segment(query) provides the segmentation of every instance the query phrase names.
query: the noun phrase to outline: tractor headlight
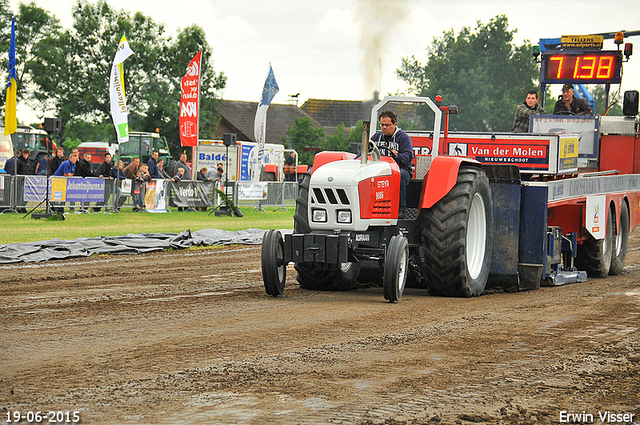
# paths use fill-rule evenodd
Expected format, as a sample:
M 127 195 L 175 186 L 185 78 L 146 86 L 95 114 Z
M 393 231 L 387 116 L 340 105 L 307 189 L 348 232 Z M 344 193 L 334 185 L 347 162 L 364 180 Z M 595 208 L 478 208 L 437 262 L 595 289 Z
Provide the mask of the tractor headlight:
M 312 212 L 312 221 L 317 222 L 327 222 L 327 211 L 323 209 L 313 209 Z
M 340 223 L 351 223 L 352 219 L 351 218 L 351 211 L 349 210 L 338 210 L 337 213 L 337 222 Z

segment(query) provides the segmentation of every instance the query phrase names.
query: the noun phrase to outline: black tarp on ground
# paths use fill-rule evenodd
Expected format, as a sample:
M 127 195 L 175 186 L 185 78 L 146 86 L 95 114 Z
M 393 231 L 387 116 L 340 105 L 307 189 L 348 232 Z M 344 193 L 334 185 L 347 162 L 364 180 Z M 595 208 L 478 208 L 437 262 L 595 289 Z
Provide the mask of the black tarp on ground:
M 89 256 L 95 254 L 137 254 L 163 250 L 168 248 L 181 249 L 197 246 L 237 244 L 245 244 L 250 245 L 261 244 L 265 230 L 257 229 L 249 229 L 237 231 L 228 231 L 216 229 L 203 229 L 192 233 L 189 229 L 178 234 L 172 233 L 154 233 L 132 234 L 110 237 L 81 238 L 74 240 L 62 240 L 56 239 L 45 241 L 0 245 L 0 264 L 6 264 L 22 262 L 38 262 L 59 259 L 64 259 Z

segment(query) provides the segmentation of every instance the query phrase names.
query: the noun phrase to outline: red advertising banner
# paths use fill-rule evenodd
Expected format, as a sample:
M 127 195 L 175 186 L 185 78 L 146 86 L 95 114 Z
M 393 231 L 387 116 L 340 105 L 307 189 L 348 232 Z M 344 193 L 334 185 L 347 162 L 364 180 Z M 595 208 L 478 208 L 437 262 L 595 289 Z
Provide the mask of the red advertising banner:
M 198 136 L 199 93 L 201 68 L 202 51 L 199 51 L 190 62 L 186 75 L 182 78 L 181 87 L 181 95 L 179 121 L 179 127 L 181 146 L 197 146 Z

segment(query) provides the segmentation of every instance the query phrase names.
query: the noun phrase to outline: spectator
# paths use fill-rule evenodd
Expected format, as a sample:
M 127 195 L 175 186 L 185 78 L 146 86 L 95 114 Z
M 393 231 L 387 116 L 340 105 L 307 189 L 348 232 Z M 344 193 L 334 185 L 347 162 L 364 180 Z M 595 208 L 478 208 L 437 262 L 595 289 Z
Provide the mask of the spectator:
M 29 157 L 30 153 L 29 149 L 26 148 L 21 151 L 21 155 L 17 158 L 16 165 L 16 174 L 23 176 L 30 175 L 31 173 L 29 161 Z M 26 209 L 23 206 L 27 204 L 24 201 L 24 190 L 18 190 L 19 195 L 18 206 L 18 212 L 22 213 L 26 213 Z
M 104 161 L 99 165 L 95 173 L 100 178 L 105 179 L 104 194 L 104 203 L 99 203 L 93 208 L 94 212 L 98 212 L 101 210 L 101 206 L 107 206 L 110 196 L 112 192 L 113 180 L 114 179 L 113 172 L 112 155 L 107 152 L 104 157 Z
M 37 162 L 35 171 L 36 175 L 47 175 L 48 168 L 49 164 L 48 158 L 48 154 L 44 154 L 39 158 L 38 163 Z
M 118 161 L 118 168 L 114 167 L 112 170 L 112 178 L 117 179 L 123 180 L 126 179 L 124 172 L 125 167 L 123 162 L 122 161 Z
M 185 168 L 181 167 L 180 166 L 177 170 L 177 174 L 172 177 L 171 182 L 176 183 L 178 183 L 184 179 L 185 175 Z M 187 209 L 188 208 L 178 206 L 178 210 L 179 212 Z
M 520 133 L 528 133 L 529 129 L 530 115 L 539 115 L 546 114 L 545 110 L 540 106 L 538 104 L 538 94 L 537 90 L 533 89 L 527 92 L 525 101 L 517 105 L 513 124 L 511 132 Z
M 91 163 L 92 154 L 88 153 L 84 153 L 83 158 L 77 161 L 74 176 L 84 178 L 96 177 L 92 170 Z M 88 212 L 89 202 L 83 201 L 81 204 L 84 210 L 86 210 L 82 212 Z
M 121 207 L 124 203 L 126 199 L 126 196 L 123 196 L 122 183 L 126 178 L 124 174 L 125 165 L 122 161 L 118 161 L 118 168 L 114 167 L 112 170 L 112 177 L 117 180 L 117 192 L 116 211 L 119 212 Z
M 159 159 L 157 163 L 158 167 L 158 173 L 160 177 L 158 178 L 163 179 L 171 179 L 171 177 L 165 172 L 164 167 L 164 161 L 163 159 Z
M 78 148 L 73 148 L 71 152 L 71 155 L 75 155 L 76 159 L 77 159 L 76 164 L 76 168 L 77 168 L 80 158 L 80 156 Z M 70 206 L 69 210 L 72 212 L 74 211 L 74 207 L 76 204 L 76 202 L 74 200 L 73 202 L 69 202 L 69 206 Z
M 79 159 L 76 164 L 76 168 L 74 176 L 81 177 L 96 177 L 92 170 L 91 165 L 91 160 L 92 154 L 88 153 L 85 153 L 82 159 Z
M 5 172 L 8 174 L 14 174 L 14 171 L 16 171 L 16 167 L 15 166 L 16 162 L 20 155 L 20 151 L 16 150 L 15 154 L 16 155 L 6 161 L 5 166 Z
M 216 181 L 223 183 L 225 179 L 224 170 L 223 164 L 218 162 L 217 167 Z
M 207 177 L 208 168 L 204 167 L 197 172 L 196 176 L 196 180 L 203 181 L 211 181 L 212 179 L 211 177 Z
M 76 168 L 77 156 L 71 153 L 68 160 L 64 161 L 59 167 L 54 174 L 56 176 L 73 176 L 75 172 Z
M 149 182 L 153 179 L 152 178 L 150 174 L 149 169 L 147 164 L 141 164 L 139 169 L 141 172 L 141 177 L 145 183 L 148 182 Z
M 562 88 L 562 93 L 555 104 L 553 114 L 556 115 L 560 114 L 577 115 L 594 115 L 589 104 L 585 99 L 575 98 L 574 95 L 575 92 L 572 84 L 564 84 Z
M 21 152 L 20 156 L 17 158 L 16 165 L 16 174 L 21 175 L 27 175 L 31 174 L 29 168 L 29 157 L 30 153 L 29 149 L 25 148 Z
M 285 181 L 295 181 L 295 163 L 296 161 L 295 152 L 292 151 L 285 161 L 284 166 Z
M 129 179 L 133 179 L 132 180 L 136 178 L 136 174 L 139 168 L 140 164 L 140 159 L 137 157 L 132 159 L 132 161 L 129 165 L 124 168 L 123 173 L 124 171 L 125 178 Z
M 145 210 L 144 209 L 143 200 L 143 189 L 144 179 L 142 170 L 138 168 L 134 179 L 132 179 L 132 185 L 133 209 L 133 213 Z
M 147 163 L 148 169 L 148 171 L 151 177 L 151 179 L 159 179 L 161 178 L 158 171 L 158 162 L 159 152 L 154 150 L 150 158 Z
M 98 167 L 95 173 L 98 177 L 112 179 L 113 177 L 113 171 L 112 156 L 110 153 L 106 153 L 103 161 Z
M 184 177 L 185 173 L 185 169 L 181 167 L 176 171 L 178 171 L 176 175 L 171 179 L 172 182 L 177 183 L 181 181 Z
M 183 152 L 180 157 L 180 160 L 175 164 L 173 172 L 173 176 L 175 176 L 180 168 L 184 168 L 184 174 L 181 180 L 191 180 L 192 176 L 192 171 L 188 164 L 187 163 L 187 155 Z
M 52 175 L 56 172 L 60 165 L 61 163 L 65 161 L 63 148 L 60 147 L 56 148 L 56 149 L 54 157 L 51 159 L 50 164 L 49 174 Z

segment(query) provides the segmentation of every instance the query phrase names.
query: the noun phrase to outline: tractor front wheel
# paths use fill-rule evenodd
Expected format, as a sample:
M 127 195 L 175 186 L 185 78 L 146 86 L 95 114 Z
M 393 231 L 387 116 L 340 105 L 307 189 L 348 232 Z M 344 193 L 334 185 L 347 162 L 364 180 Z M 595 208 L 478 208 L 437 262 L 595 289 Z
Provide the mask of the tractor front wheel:
M 286 280 L 286 265 L 284 262 L 284 245 L 281 232 L 271 229 L 264 234 L 262 248 L 261 262 L 264 286 L 267 294 L 276 297 L 283 294 Z
M 409 252 L 407 239 L 403 236 L 397 235 L 391 238 L 385 258 L 383 277 L 383 290 L 385 299 L 392 303 L 398 301 L 401 297 L 404 291 L 408 272 L 408 266 Z

